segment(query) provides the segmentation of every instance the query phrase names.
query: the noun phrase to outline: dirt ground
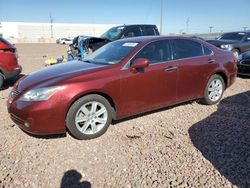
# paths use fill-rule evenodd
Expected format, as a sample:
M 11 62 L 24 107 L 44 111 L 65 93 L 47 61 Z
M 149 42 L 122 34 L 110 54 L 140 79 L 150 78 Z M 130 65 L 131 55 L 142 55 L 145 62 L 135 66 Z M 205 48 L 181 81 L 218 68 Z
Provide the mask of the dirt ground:
M 53 137 L 45 137 L 39 138 L 28 135 L 15 126 L 8 116 L 6 105 L 6 100 L 11 89 L 10 82 L 0 93 L 0 187 L 46 187 L 129 187 L 244 187 L 250 187 L 250 78 L 237 78 L 236 83 L 225 92 L 223 100 L 218 105 L 210 106 L 205 106 L 195 102 L 190 102 L 125 120 L 112 125 L 104 135 L 96 139 L 87 141 L 80 141 L 73 138 L 69 134 Z M 52 44 L 18 44 L 19 63 L 23 66 L 24 75 L 44 67 L 44 59 L 51 57 L 59 57 L 66 52 L 67 46 Z

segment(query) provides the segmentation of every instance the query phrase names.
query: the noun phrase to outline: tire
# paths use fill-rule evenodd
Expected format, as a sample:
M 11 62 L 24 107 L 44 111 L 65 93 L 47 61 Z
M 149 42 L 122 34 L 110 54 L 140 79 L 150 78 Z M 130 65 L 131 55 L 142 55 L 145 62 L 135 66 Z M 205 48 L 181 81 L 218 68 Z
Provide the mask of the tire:
M 67 114 L 66 121 L 66 126 L 69 131 L 72 135 L 74 137 L 81 140 L 84 140 L 96 138 L 104 134 L 108 128 L 111 123 L 112 119 L 112 108 L 109 102 L 103 97 L 99 95 L 93 94 L 94 95 L 89 95 L 82 97 L 75 102 L 73 104 L 70 108 Z M 99 114 L 96 113 L 99 112 Z
M 225 83 L 223 79 L 220 75 L 214 74 L 216 75 L 211 76 L 211 77 L 208 82 L 206 88 L 205 87 L 204 97 L 205 98 L 201 99 L 201 103 L 208 105 L 212 105 L 218 103 L 221 99 L 223 95 L 225 88 Z
M 0 72 L 0 87 L 1 89 L 4 83 L 4 77 Z
M 238 60 L 240 53 L 238 49 L 233 49 L 231 50 L 234 55 Z

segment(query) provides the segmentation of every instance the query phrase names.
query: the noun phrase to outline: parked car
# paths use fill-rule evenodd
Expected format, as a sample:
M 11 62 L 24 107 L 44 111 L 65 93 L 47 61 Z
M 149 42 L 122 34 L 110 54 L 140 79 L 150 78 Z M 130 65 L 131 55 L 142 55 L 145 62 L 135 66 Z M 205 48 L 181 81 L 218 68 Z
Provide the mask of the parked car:
M 18 63 L 17 59 L 17 55 L 15 46 L 6 40 L 4 38 L 0 37 L 0 88 L 2 87 L 6 79 L 11 79 L 17 76 L 21 73 L 22 69 L 22 68 Z
M 150 37 L 139 37 L 123 39 L 112 42 L 99 49 L 85 59 L 85 63 L 76 62 L 61 64 L 44 69 L 24 77 L 15 84 L 10 94 L 7 104 L 11 119 L 22 129 L 33 134 L 45 134 L 64 133 L 68 129 L 73 136 L 79 139 L 90 139 L 95 138 L 105 133 L 112 120 L 122 119 L 129 116 L 179 103 L 190 100 L 199 99 L 205 104 L 213 105 L 217 103 L 221 100 L 224 90 L 234 83 L 237 73 L 237 60 L 231 52 L 218 49 L 214 46 L 200 40 L 182 37 L 174 37 L 152 36 Z
M 102 34 L 100 38 L 96 37 L 84 36 L 78 36 L 73 39 L 73 42 L 71 46 L 70 44 L 70 49 L 72 53 L 76 59 L 83 59 L 85 56 L 90 54 L 96 50 L 109 42 L 123 38 L 135 37 L 142 36 L 146 36 L 159 35 L 159 32 L 156 26 L 157 25 L 150 25 L 140 24 L 138 25 L 125 25 L 114 27 L 110 29 L 103 34 Z
M 73 40 L 74 39 L 64 38 L 60 38 L 56 40 L 56 43 L 59 44 L 72 44 Z
M 250 51 L 243 53 L 239 56 L 238 65 L 238 75 L 249 76 L 250 76 Z
M 218 39 L 214 40 L 210 40 L 206 41 L 222 49 L 228 50 L 232 51 L 237 58 L 238 58 L 241 53 L 245 52 L 250 50 L 250 31 L 246 31 L 242 32 L 235 32 L 225 33 L 221 35 Z

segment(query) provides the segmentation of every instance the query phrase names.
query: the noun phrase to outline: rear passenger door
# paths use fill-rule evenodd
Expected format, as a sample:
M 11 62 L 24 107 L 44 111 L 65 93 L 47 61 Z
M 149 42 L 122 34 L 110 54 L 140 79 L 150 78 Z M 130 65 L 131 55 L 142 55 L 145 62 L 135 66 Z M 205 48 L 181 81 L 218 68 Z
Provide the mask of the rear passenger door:
M 241 51 L 242 52 L 250 51 L 250 33 L 247 33 L 243 40 L 245 40 L 242 42 Z
M 213 52 L 199 43 L 195 41 L 187 39 L 172 39 L 173 45 L 173 56 L 174 60 L 178 61 L 179 66 L 178 67 L 178 77 L 177 100 L 180 101 L 184 101 L 194 99 L 203 96 L 204 90 L 207 80 L 210 75 L 212 70 L 216 67 L 213 57 Z

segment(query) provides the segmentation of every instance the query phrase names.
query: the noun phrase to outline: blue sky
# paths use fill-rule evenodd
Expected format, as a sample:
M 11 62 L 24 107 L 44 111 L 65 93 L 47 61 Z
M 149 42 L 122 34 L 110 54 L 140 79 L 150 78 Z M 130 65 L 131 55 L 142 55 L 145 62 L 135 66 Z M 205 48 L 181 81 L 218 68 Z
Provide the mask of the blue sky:
M 107 24 L 123 24 L 150 23 L 160 25 L 160 0 L 125 0 L 121 1 L 117 0 L 66 0 L 0 0 L 0 21 L 42 22 L 49 22 L 49 13 L 51 12 L 55 23 L 84 23 Z M 250 0 L 240 0 L 236 1 L 228 0 L 164 0 L 163 13 L 163 34 L 186 32 L 191 33 L 202 33 L 209 32 L 209 26 L 213 26 L 213 31 L 216 32 L 238 30 L 243 30 L 244 25 L 250 29 Z M 186 25 L 189 19 L 188 26 Z

